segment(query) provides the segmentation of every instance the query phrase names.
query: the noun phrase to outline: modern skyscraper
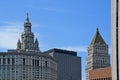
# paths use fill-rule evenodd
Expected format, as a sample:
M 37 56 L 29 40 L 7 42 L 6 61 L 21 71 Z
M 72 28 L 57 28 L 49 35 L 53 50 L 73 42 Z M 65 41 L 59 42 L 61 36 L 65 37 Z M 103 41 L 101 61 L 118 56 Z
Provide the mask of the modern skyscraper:
M 88 54 L 86 62 L 86 76 L 87 80 L 89 80 L 89 71 L 92 70 L 100 68 L 110 67 L 110 57 L 108 53 L 108 46 L 103 39 L 99 32 L 98 28 L 97 27 L 96 33 L 89 47 L 88 48 Z
M 50 55 L 54 57 L 57 61 L 57 68 L 58 72 L 57 74 L 58 78 L 57 76 L 58 79 L 56 80 L 81 80 L 81 57 L 77 57 L 77 53 L 73 51 L 71 51 L 59 49 L 53 48 L 55 49 L 51 49 L 45 52 L 45 53 Z
M 111 7 L 112 11 L 111 14 L 112 12 L 111 16 L 112 14 L 112 21 L 111 22 L 112 26 L 111 24 L 112 28 L 112 80 L 120 80 L 120 0 L 112 0 L 112 9 Z
M 57 64 L 56 60 L 52 57 L 46 54 L 42 54 L 40 50 L 39 51 L 39 46 L 37 38 L 34 42 L 34 33 L 32 33 L 31 28 L 31 24 L 28 17 L 28 13 L 27 16 L 26 20 L 24 24 L 24 31 L 21 36 L 21 40 L 23 41 L 18 40 L 17 47 L 18 48 L 14 50 L 10 50 L 7 52 L 0 52 L 0 80 L 57 80 Z

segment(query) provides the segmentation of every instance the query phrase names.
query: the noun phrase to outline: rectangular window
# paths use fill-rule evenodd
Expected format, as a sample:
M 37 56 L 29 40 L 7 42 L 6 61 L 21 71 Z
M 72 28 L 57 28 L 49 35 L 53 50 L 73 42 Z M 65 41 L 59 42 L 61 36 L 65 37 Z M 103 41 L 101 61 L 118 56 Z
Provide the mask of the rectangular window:
M 16 64 L 15 63 L 15 59 L 13 57 L 12 59 L 12 65 Z
M 37 66 L 39 66 L 39 60 L 37 60 Z
M 33 67 L 34 65 L 34 58 L 32 61 Z
M 7 64 L 10 64 L 10 58 L 7 59 Z
M 35 60 L 35 67 L 37 64 L 37 60 Z
M 25 58 L 23 58 L 23 65 L 25 65 Z
M 47 61 L 45 61 L 45 65 L 47 68 Z
M 5 64 L 6 60 L 7 59 L 3 58 L 3 66 Z

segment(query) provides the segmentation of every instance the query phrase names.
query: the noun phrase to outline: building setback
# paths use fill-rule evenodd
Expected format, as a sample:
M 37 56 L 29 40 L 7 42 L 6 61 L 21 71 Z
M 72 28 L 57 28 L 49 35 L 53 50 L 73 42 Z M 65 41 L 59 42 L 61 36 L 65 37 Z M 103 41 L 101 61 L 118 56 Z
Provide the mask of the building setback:
M 31 26 L 32 26 L 29 20 L 28 13 L 27 16 L 26 20 L 24 24 L 24 31 L 21 36 L 21 40 L 22 41 L 18 40 L 17 45 L 17 49 L 13 50 L 8 50 L 8 52 L 0 52 L 0 80 L 57 80 L 57 64 L 56 60 L 52 57 L 46 54 L 42 54 L 39 48 L 39 44 L 37 38 L 34 42 L 34 34 L 31 30 Z
M 53 48 L 55 49 L 51 49 L 45 52 L 44 53 L 48 54 L 55 58 L 56 59 L 58 64 L 57 65 L 58 74 L 57 77 L 58 75 L 58 80 L 81 80 L 81 57 L 77 57 L 77 53 L 73 51 L 71 51 L 59 49 Z
M 110 57 L 108 53 L 108 46 L 103 39 L 99 32 L 98 27 L 96 30 L 96 33 L 93 39 L 92 40 L 92 41 L 89 47 L 88 48 L 88 54 L 86 62 L 86 80 L 89 80 L 90 75 L 89 77 L 89 71 L 92 70 L 100 68 L 110 67 Z

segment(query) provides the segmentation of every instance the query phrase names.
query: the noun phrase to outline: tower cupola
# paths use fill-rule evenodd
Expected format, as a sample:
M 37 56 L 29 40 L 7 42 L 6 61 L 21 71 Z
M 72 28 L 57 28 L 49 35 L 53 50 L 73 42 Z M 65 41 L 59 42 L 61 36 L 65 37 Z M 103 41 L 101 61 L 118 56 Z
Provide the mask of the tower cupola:
M 31 32 L 31 26 L 32 26 L 29 19 L 29 14 L 27 12 L 26 16 L 26 20 L 24 24 L 24 32 L 26 33 Z
M 28 13 L 27 12 L 26 19 L 26 20 L 24 24 L 24 31 L 21 36 L 21 43 L 19 39 L 17 45 L 17 50 L 26 51 L 30 51 L 39 52 L 40 51 L 39 48 L 39 44 L 37 38 L 34 42 L 34 34 L 31 30 L 31 26 L 32 27 L 30 22 Z

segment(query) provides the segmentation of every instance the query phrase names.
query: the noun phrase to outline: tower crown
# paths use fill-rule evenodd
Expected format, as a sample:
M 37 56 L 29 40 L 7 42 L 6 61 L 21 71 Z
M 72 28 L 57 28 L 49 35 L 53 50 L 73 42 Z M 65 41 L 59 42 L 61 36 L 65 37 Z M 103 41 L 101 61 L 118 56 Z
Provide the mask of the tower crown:
M 26 17 L 26 23 L 29 23 L 29 14 L 27 12 Z
M 27 12 L 26 20 L 24 24 L 24 31 L 21 36 L 21 43 L 19 39 L 17 45 L 17 50 L 26 51 L 32 51 L 39 52 L 40 51 L 39 48 L 39 44 L 37 38 L 34 42 L 34 34 L 31 30 L 31 23 L 30 23 L 28 14 Z
M 24 32 L 27 33 L 31 32 L 31 26 L 32 26 L 29 19 L 29 14 L 27 12 L 26 16 L 26 20 L 24 24 Z
M 96 32 L 93 38 L 89 47 L 88 48 L 88 55 L 86 61 L 86 73 L 87 79 L 85 80 L 91 80 L 89 79 L 90 75 L 89 77 L 89 71 L 92 70 L 100 68 L 110 67 L 110 57 L 108 53 L 108 45 L 107 45 L 102 37 L 99 32 L 98 28 L 97 27 Z
M 98 27 L 96 30 L 96 33 L 93 39 L 92 40 L 91 45 L 96 43 L 105 44 L 106 44 L 104 40 L 100 34 L 99 31 Z

